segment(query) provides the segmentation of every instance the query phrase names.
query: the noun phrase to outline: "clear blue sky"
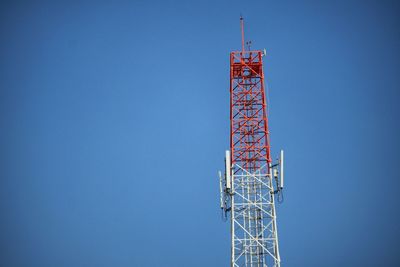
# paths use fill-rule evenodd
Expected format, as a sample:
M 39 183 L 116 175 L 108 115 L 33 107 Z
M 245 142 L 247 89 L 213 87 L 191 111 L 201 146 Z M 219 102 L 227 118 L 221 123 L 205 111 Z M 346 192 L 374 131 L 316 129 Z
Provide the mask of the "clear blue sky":
M 287 152 L 285 203 L 278 206 L 278 223 L 283 266 L 399 266 L 400 215 L 399 210 L 399 157 L 400 7 L 395 1 L 160 1 L 57 2 L 1 1 L 0 13 L 0 267 L 67 267 L 110 266 L 212 267 L 229 266 L 229 224 L 221 222 L 217 171 L 223 168 L 223 155 L 229 144 L 229 52 L 240 48 L 239 15 L 245 16 L 246 36 L 252 40 L 254 49 L 266 48 L 265 69 L 269 89 L 271 142 L 275 156 L 281 147 Z

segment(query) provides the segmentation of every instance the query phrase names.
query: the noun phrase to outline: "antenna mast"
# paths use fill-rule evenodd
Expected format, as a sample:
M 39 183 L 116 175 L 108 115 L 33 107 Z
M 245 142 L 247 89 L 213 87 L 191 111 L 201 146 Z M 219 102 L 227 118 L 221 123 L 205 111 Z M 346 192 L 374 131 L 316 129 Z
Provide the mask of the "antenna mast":
M 274 164 L 271 157 L 268 123 L 266 108 L 267 103 L 264 85 L 264 78 L 262 58 L 265 52 L 259 50 L 249 51 L 245 50 L 243 17 L 240 17 L 242 40 L 242 51 L 234 51 L 230 53 L 230 149 L 225 154 L 225 175 L 220 175 L 220 184 L 221 194 L 220 203 L 225 216 L 230 211 L 231 231 L 231 267 L 267 267 L 271 266 L 280 267 L 280 260 L 275 204 L 275 196 L 281 196 L 283 188 L 283 152 L 281 152 L 281 159 Z
M 242 16 L 240 17 L 241 31 L 241 35 L 242 49 L 242 53 L 244 53 L 245 49 L 244 31 L 244 20 Z

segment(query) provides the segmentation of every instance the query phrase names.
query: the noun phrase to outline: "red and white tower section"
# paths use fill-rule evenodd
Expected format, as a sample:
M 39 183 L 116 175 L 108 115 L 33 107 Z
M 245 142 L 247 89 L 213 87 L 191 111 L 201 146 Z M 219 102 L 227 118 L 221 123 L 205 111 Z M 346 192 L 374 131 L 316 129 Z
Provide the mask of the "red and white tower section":
M 220 174 L 220 182 L 221 196 L 220 203 L 225 215 L 230 212 L 231 230 L 231 267 L 255 267 L 280 266 L 280 259 L 275 205 L 275 198 L 280 199 L 283 188 L 283 151 L 280 152 L 280 156 L 275 164 L 271 159 L 267 106 L 264 84 L 263 59 L 265 51 L 245 49 L 243 22 L 241 17 L 242 43 L 242 50 L 230 52 L 230 149 L 225 152 L 225 175 Z

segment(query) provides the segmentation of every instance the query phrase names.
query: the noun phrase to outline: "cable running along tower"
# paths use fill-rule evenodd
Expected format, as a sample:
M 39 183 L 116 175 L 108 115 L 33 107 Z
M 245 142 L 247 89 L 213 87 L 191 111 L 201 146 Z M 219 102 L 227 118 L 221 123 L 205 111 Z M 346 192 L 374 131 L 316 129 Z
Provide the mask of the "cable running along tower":
M 244 20 L 240 17 L 242 40 L 242 50 L 230 52 L 230 149 L 225 152 L 225 172 L 224 176 L 219 171 L 221 196 L 220 203 L 225 219 L 230 211 L 231 233 L 231 267 L 266 267 L 272 266 L 279 267 L 281 262 L 279 250 L 275 204 L 275 199 L 280 200 L 282 196 L 283 184 L 283 151 L 280 152 L 280 156 L 275 165 L 271 158 L 267 111 L 262 57 L 265 55 L 265 51 L 245 49 L 244 30 Z M 247 42 L 248 47 L 251 42 Z

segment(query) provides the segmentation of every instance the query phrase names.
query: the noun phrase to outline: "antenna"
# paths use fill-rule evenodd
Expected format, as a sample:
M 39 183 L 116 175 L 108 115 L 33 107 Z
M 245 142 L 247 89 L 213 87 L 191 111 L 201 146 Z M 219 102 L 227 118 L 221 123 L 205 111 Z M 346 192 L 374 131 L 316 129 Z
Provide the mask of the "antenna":
M 281 178 L 280 185 L 280 189 L 283 189 L 284 185 L 284 152 L 282 149 L 280 152 L 280 174 Z
M 251 49 L 251 41 L 247 41 L 246 43 L 248 51 L 252 50 Z
M 220 183 L 220 206 L 222 210 L 224 208 L 223 195 L 223 188 L 222 183 L 223 181 L 222 178 L 223 180 L 222 176 L 221 171 L 218 172 Z
M 225 158 L 226 168 L 225 166 L 226 183 L 226 188 L 229 189 L 231 188 L 231 164 L 230 159 L 231 161 L 230 155 L 230 151 L 228 150 L 226 150 L 225 155 L 226 155 Z
M 244 20 L 242 16 L 240 16 L 241 29 L 242 41 L 242 53 L 244 53 L 245 49 L 244 34 Z

